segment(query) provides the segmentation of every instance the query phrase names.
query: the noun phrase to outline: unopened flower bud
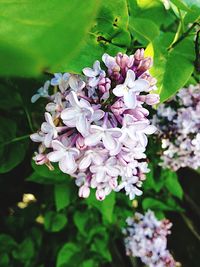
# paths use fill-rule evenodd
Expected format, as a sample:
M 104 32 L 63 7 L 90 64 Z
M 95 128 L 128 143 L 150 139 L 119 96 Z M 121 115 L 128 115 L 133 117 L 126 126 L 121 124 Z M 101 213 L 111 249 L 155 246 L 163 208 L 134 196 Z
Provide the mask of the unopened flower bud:
M 88 186 L 84 185 L 80 187 L 79 190 L 79 194 L 78 192 L 79 196 L 79 197 L 86 198 L 88 198 L 90 194 L 90 190 Z
M 150 94 L 146 95 L 145 103 L 149 105 L 154 105 L 158 103 L 159 103 L 160 99 L 159 95 L 157 94 Z

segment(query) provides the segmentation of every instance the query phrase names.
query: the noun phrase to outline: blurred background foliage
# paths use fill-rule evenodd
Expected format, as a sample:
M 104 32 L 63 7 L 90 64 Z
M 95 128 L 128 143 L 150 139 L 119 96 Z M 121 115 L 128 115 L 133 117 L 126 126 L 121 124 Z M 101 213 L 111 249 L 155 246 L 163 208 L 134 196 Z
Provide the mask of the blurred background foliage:
M 150 73 L 157 78 L 161 101 L 165 101 L 184 85 L 199 82 L 200 63 L 199 54 L 199 32 L 200 4 L 199 0 L 173 0 L 169 1 L 151 0 L 111 0 L 107 1 L 49 0 L 17 1 L 5 0 L 0 2 L 0 91 L 1 95 L 0 102 L 0 179 L 1 197 L 0 244 L 0 267 L 55 267 L 136 266 L 142 266 L 140 262 L 126 257 L 121 230 L 127 217 L 132 215 L 136 209 L 140 211 L 151 209 L 155 211 L 158 218 L 169 217 L 174 224 L 173 231 L 169 245 L 176 259 L 188 267 L 198 267 L 200 260 L 199 250 L 200 232 L 199 226 L 200 212 L 198 207 L 200 203 L 198 188 L 200 184 L 199 174 L 185 168 L 176 173 L 158 167 L 160 144 L 153 138 L 149 141 L 148 154 L 151 170 L 144 185 L 144 195 L 131 203 L 123 193 L 112 194 L 102 202 L 98 202 L 92 194 L 87 200 L 77 198 L 77 189 L 72 178 L 60 172 L 56 166 L 54 171 L 50 171 L 44 166 L 36 166 L 31 159 L 36 146 L 29 139 L 29 135 L 38 128 L 42 120 L 45 101 L 41 99 L 35 104 L 31 104 L 30 98 L 53 72 L 65 72 L 80 73 L 83 67 L 90 66 L 106 52 L 112 55 L 121 52 L 130 54 L 135 52 L 137 48 L 146 48 L 145 55 L 154 57 L 154 65 Z

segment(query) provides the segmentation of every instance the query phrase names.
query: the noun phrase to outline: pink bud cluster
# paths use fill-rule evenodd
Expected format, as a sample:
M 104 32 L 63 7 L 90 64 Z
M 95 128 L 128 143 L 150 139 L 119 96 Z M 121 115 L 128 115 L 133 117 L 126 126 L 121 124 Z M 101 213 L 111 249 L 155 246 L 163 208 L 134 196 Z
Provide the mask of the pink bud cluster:
M 166 103 L 159 106 L 156 114 L 153 119 L 154 123 L 159 129 L 158 135 L 162 140 L 162 146 L 163 152 L 161 158 L 162 161 L 161 164 L 164 168 L 169 168 L 175 171 L 182 167 L 189 167 L 195 169 L 200 168 L 200 84 L 195 86 L 191 85 L 187 88 L 181 89 L 175 97 Z
M 61 171 L 74 177 L 76 184 L 79 188 L 79 196 L 86 198 L 89 196 L 91 187 L 96 190 L 96 196 L 98 200 L 102 200 L 112 191 L 118 191 L 125 189 L 127 195 L 132 199 L 137 195 L 142 195 L 141 186 L 146 174 L 149 170 L 147 165 L 145 152 L 147 144 L 147 135 L 155 133 L 156 127 L 150 124 L 148 118 L 149 112 L 145 107 L 156 104 L 159 100 L 158 95 L 149 93 L 156 88 L 156 80 L 149 74 L 148 70 L 152 64 L 151 58 L 145 58 L 143 49 L 137 50 L 135 54 L 130 56 L 120 53 L 119 52 L 115 58 L 105 53 L 102 58 L 104 65 L 104 69 L 101 69 L 100 62 L 96 60 L 92 68 L 84 68 L 82 75 L 56 73 L 52 80 L 45 83 L 44 87 L 40 88 L 32 98 L 33 103 L 40 97 L 45 97 L 50 101 L 46 106 L 45 119 L 39 131 L 31 135 L 31 139 L 35 142 L 40 142 L 39 149 L 34 158 L 37 165 L 46 164 L 51 170 L 52 166 L 51 162 L 58 162 Z M 48 90 L 50 85 L 54 87 L 54 93 L 50 95 Z
M 123 233 L 127 236 L 124 238 L 126 250 L 127 255 L 135 257 L 139 257 L 144 264 L 150 267 L 174 267 L 178 265 L 175 261 L 167 248 L 167 235 L 171 233 L 169 229 L 171 228 L 172 224 L 166 219 L 159 221 L 155 216 L 153 212 L 149 210 L 143 215 L 137 212 L 134 217 L 126 219 L 127 225 L 128 225 L 126 229 L 123 229 Z

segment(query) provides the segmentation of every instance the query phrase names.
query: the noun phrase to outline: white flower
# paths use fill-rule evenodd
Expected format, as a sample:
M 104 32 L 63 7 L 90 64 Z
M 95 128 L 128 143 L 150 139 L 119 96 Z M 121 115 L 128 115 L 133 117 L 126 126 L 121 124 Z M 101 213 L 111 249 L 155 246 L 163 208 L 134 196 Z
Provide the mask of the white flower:
M 44 141 L 44 145 L 47 147 L 50 147 L 51 145 L 52 140 L 56 138 L 57 138 L 58 134 L 58 130 L 56 126 L 55 126 L 52 118 L 50 114 L 51 113 L 45 112 L 45 116 L 46 122 L 43 122 L 41 126 L 41 130 L 44 134 L 45 133 Z
M 107 181 L 108 177 L 117 177 L 119 174 L 119 170 L 116 166 L 116 164 L 117 162 L 115 157 L 110 157 L 108 160 L 100 165 L 94 165 L 90 167 L 90 171 L 94 174 L 95 174 L 95 179 L 97 183 L 101 183 L 102 182 Z
M 47 156 L 50 161 L 53 162 L 59 162 L 59 167 L 63 172 L 68 174 L 72 174 L 76 171 L 77 167 L 77 164 L 75 160 L 78 156 L 79 154 L 79 150 L 75 148 L 71 148 L 70 146 L 67 147 L 57 140 L 53 140 L 52 143 L 52 147 L 54 151 L 49 153 Z
M 46 81 L 43 87 L 42 87 L 38 89 L 36 94 L 32 96 L 31 101 L 33 103 L 34 103 L 41 97 L 45 97 L 43 98 L 49 97 L 49 95 L 48 90 L 50 85 L 50 81 Z
M 72 90 L 68 98 L 71 105 L 71 107 L 64 109 L 61 114 L 61 117 L 65 125 L 69 127 L 76 127 L 77 130 L 84 136 L 86 136 L 89 132 L 89 127 L 91 122 L 93 121 L 97 121 L 103 117 L 104 113 L 102 110 L 96 110 L 94 111 L 88 101 L 81 99 L 79 102 L 77 96 Z
M 107 129 L 100 126 L 95 125 L 91 125 L 90 130 L 91 134 L 88 135 L 85 139 L 85 144 L 88 146 L 94 146 L 100 143 L 101 140 L 106 149 L 110 151 L 116 150 L 117 147 L 118 149 L 119 143 L 117 139 L 123 134 L 119 128 L 111 128 Z
M 136 77 L 134 72 L 131 70 L 129 70 L 128 69 L 126 78 L 123 84 L 120 84 L 116 86 L 113 90 L 114 95 L 115 95 L 118 97 L 123 97 L 125 105 L 129 108 L 133 108 L 134 109 L 137 105 L 137 100 L 136 98 L 137 94 L 143 91 L 147 91 L 149 87 L 149 84 L 147 80 L 141 79 L 135 80 Z
M 68 88 L 69 84 L 68 82 L 69 80 L 70 74 L 68 73 L 63 73 L 65 74 L 59 73 L 55 73 L 54 76 L 56 76 L 52 79 L 51 80 L 51 85 L 56 86 L 58 85 L 61 92 L 64 93 L 64 91 Z
M 83 74 L 84 72 L 85 76 L 89 77 L 89 85 L 92 87 L 98 86 L 97 85 L 101 77 L 105 77 L 105 73 L 102 69 L 101 71 L 100 62 L 98 60 L 94 62 L 93 67 L 94 68 L 89 68 L 87 67 L 83 69 Z

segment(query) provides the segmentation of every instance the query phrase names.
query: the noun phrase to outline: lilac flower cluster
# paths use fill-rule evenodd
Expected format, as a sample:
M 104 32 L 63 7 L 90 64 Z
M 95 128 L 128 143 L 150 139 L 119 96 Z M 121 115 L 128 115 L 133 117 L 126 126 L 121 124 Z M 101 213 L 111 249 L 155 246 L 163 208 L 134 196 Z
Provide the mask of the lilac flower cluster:
M 187 88 L 182 88 L 173 99 L 159 106 L 156 114 L 153 119 L 153 123 L 159 128 L 158 134 L 162 141 L 163 155 L 162 153 L 161 160 L 162 160 L 161 165 L 165 168 L 170 168 L 175 171 L 182 167 L 189 167 L 195 169 L 200 168 L 200 86 L 199 84 L 195 86 L 191 85 Z
M 173 267 L 177 266 L 175 261 L 167 248 L 167 235 L 171 233 L 169 229 L 171 228 L 172 224 L 166 219 L 159 221 L 155 216 L 153 212 L 149 210 L 143 215 L 137 212 L 133 218 L 128 217 L 126 221 L 128 225 L 126 229 L 123 229 L 123 233 L 127 236 L 124 238 L 125 242 L 126 251 L 127 255 L 135 257 L 139 257 L 143 263 L 150 267 Z
M 90 195 L 90 188 L 96 189 L 96 196 L 98 200 L 103 200 L 112 190 L 117 191 L 125 189 L 127 195 L 132 199 L 137 195 L 143 194 L 140 188 L 145 177 L 145 173 L 149 171 L 146 160 L 145 152 L 147 144 L 147 135 L 155 133 L 156 127 L 150 124 L 148 117 L 149 112 L 143 105 L 153 105 L 159 102 L 159 98 L 157 94 L 150 94 L 151 91 L 156 89 L 156 79 L 151 76 L 148 71 L 152 64 L 152 60 L 148 57 L 144 58 L 144 49 L 136 51 L 134 55 L 129 56 L 119 52 L 115 58 L 107 54 L 103 54 L 104 69 L 101 69 L 100 62 L 96 60 L 92 68 L 84 68 L 82 75 L 56 73 L 52 80 L 45 83 L 44 87 L 40 88 L 32 98 L 33 103 L 40 97 L 45 97 L 50 100 L 46 106 L 45 119 L 39 131 L 31 135 L 31 139 L 35 142 L 40 142 L 39 149 L 34 158 L 37 165 L 46 164 L 51 170 L 53 167 L 51 162 L 58 162 L 61 171 L 74 177 L 76 184 L 79 188 L 79 196 L 86 198 Z M 49 90 L 50 85 L 54 87 L 54 93 L 50 95 Z

